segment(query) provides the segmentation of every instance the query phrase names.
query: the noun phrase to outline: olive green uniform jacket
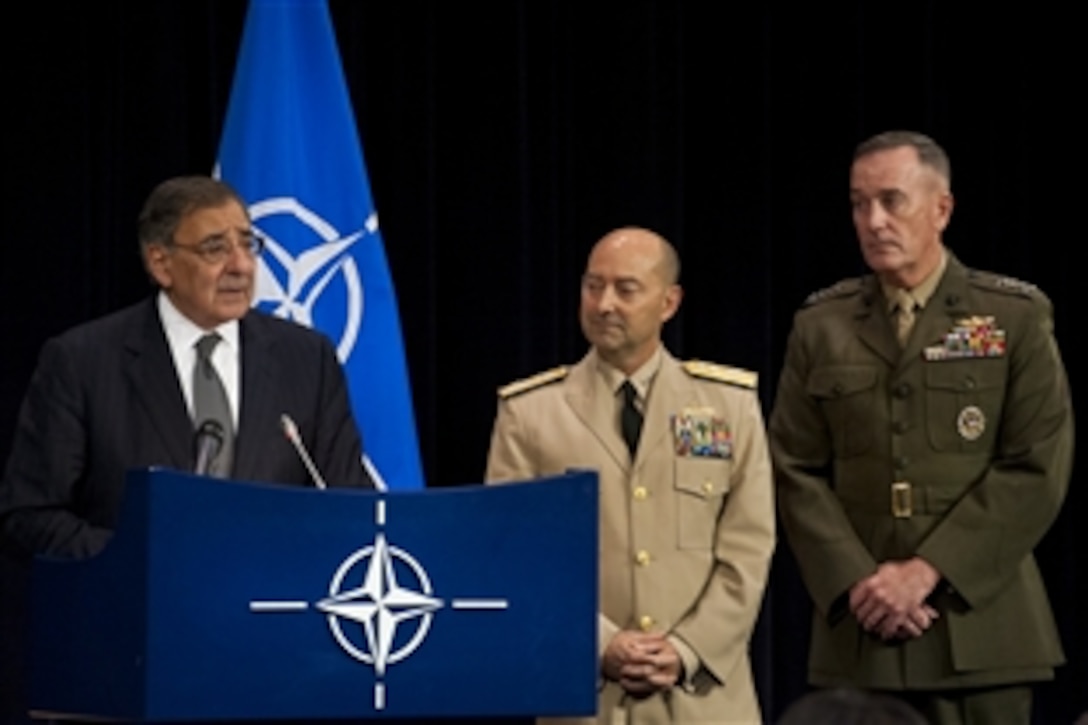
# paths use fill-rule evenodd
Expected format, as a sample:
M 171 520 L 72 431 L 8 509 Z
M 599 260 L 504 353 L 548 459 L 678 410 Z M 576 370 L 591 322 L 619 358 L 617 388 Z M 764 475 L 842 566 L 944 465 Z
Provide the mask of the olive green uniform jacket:
M 487 481 L 514 481 L 562 473 L 571 468 L 597 469 L 600 489 L 599 653 L 619 629 L 658 631 L 678 638 L 696 655 L 698 664 L 687 685 L 641 700 L 628 698 L 617 683 L 601 683 L 597 718 L 588 723 L 643 725 L 674 723 L 760 723 L 760 712 L 750 672 L 749 640 L 761 603 L 775 541 L 772 472 L 753 374 L 746 388 L 699 376 L 665 353 L 647 399 L 641 438 L 633 464 L 619 432 L 616 399 L 598 386 L 597 357 L 593 351 L 565 374 L 546 375 L 547 383 L 500 399 L 487 466 Z M 679 453 L 673 418 L 689 414 L 693 421 L 713 422 L 723 438 L 717 454 Z
M 946 272 L 902 349 L 898 343 L 876 278 L 849 280 L 813 296 L 796 315 L 769 429 L 782 523 L 815 606 L 809 667 L 812 684 L 896 689 L 941 689 L 1048 679 L 1063 655 L 1045 590 L 1032 551 L 1055 518 L 1067 488 L 1073 448 L 1072 413 L 1066 378 L 1053 335 L 1050 302 L 1031 285 L 967 269 L 950 255 Z M 921 637 L 887 644 L 864 632 L 846 606 L 850 586 L 874 572 L 879 562 L 921 556 L 944 576 L 930 600 L 941 616 Z M 965 356 L 965 347 L 985 356 Z

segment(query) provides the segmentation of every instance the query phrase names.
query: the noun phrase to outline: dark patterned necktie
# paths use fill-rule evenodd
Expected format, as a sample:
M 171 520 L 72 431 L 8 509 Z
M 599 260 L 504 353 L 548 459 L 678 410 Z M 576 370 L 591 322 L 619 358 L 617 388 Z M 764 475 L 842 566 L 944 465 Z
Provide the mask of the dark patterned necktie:
M 223 433 L 223 441 L 220 451 L 209 467 L 208 474 L 220 478 L 226 478 L 230 476 L 232 468 L 234 431 L 230 405 L 222 382 L 211 360 L 211 354 L 221 339 L 215 332 L 203 336 L 195 345 L 197 355 L 193 370 L 193 386 L 194 428 L 198 430 L 203 421 L 214 420 L 221 426 Z
M 627 380 L 619 387 L 623 397 L 623 405 L 620 416 L 621 432 L 630 454 L 631 460 L 635 458 L 643 421 L 643 415 L 636 406 L 637 392 L 631 382 Z

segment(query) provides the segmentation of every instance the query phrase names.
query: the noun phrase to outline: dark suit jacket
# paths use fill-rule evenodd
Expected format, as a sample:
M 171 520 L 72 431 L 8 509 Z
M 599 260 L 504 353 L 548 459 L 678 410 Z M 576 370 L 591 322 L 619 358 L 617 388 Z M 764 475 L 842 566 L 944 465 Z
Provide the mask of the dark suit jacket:
M 194 464 L 193 429 L 155 302 L 154 298 L 71 330 L 46 342 L 21 409 L 12 450 L 0 489 L 0 530 L 23 551 L 81 557 L 102 549 L 116 523 L 127 469 L 158 466 L 191 471 Z M 240 321 L 241 372 L 240 413 L 235 447 L 234 478 L 312 486 L 311 478 L 279 427 L 282 412 L 292 416 L 316 465 L 330 485 L 373 486 L 361 464 L 362 444 L 350 410 L 345 380 L 331 344 L 322 334 L 253 310 Z
M 877 280 L 871 276 L 845 282 L 813 297 L 797 315 L 769 428 L 783 525 L 816 607 L 809 672 L 813 684 L 898 689 L 956 688 L 1045 679 L 1064 658 L 1046 594 L 1032 551 L 1057 515 L 1069 482 L 1073 443 L 1072 411 L 1064 369 L 1053 337 L 1050 301 L 1030 284 L 968 269 L 951 256 L 945 273 L 902 350 L 897 343 Z M 918 555 L 933 564 L 945 578 L 929 600 L 942 614 L 922 637 L 887 644 L 863 632 L 852 615 L 837 611 L 851 585 L 873 572 L 879 562 Z M 911 507 L 893 512 L 892 483 L 911 486 Z M 995 354 L 975 357 L 959 353 L 962 344 L 990 340 Z

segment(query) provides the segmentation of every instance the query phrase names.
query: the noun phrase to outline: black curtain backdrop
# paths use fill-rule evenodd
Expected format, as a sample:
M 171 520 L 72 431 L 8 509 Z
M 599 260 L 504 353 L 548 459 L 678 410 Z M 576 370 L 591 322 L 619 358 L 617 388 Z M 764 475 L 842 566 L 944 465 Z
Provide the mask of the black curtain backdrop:
M 665 337 L 673 352 L 758 370 L 765 411 L 769 413 L 792 314 L 809 292 L 864 270 L 847 211 L 847 175 L 853 145 L 874 132 L 903 127 L 932 134 L 950 153 L 957 206 L 945 241 L 966 264 L 1034 281 L 1054 300 L 1057 330 L 1079 410 L 1088 404 L 1083 395 L 1079 250 L 1067 237 L 1083 235 L 1084 48 L 1078 14 L 1035 4 L 953 10 L 934 0 L 888 6 L 860 3 L 749 6 L 704 2 L 446 2 L 331 2 L 331 6 L 402 315 L 425 469 L 430 487 L 476 483 L 483 473 L 497 385 L 581 356 L 586 348 L 577 325 L 578 281 L 589 246 L 611 227 L 649 225 L 673 240 L 683 258 L 686 299 Z M 3 353 L 0 357 L 0 456 L 6 459 L 18 406 L 44 339 L 134 301 L 150 292 L 136 252 L 135 216 L 151 186 L 168 176 L 211 171 L 227 105 L 246 4 L 240 0 L 182 2 L 40 2 L 11 7 L 3 31 L 4 254 L 1 269 Z M 1070 661 L 1038 694 L 1037 722 L 1067 723 L 1088 706 L 1088 630 L 1076 578 L 1088 555 L 1075 530 L 1088 514 L 1088 499 L 1075 474 L 1064 512 L 1037 549 Z M 809 602 L 782 541 L 753 645 L 758 684 L 768 719 L 804 692 Z M 10 650 L 20 633 L 0 629 L 0 653 Z M 0 689 L 8 692 L 16 674 L 5 664 Z M 18 608 L 10 594 L 2 598 L 5 612 Z

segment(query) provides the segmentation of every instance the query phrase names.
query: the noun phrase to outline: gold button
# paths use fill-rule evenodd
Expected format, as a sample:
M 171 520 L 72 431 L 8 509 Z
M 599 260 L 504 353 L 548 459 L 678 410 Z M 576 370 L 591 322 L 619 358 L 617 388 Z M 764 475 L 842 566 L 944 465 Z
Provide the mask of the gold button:
M 633 491 L 633 495 L 636 500 L 643 500 L 647 497 L 648 493 L 646 488 L 642 486 L 637 486 Z
M 703 489 L 705 493 L 709 494 L 713 492 L 714 486 L 712 482 L 708 480 L 703 483 Z
M 654 624 L 653 618 L 648 615 L 644 615 L 640 618 L 639 623 L 640 629 L 645 632 L 649 632 L 652 628 Z
M 636 560 L 639 565 L 644 566 L 648 565 L 651 558 L 649 552 L 643 550 L 639 550 L 636 555 Z

